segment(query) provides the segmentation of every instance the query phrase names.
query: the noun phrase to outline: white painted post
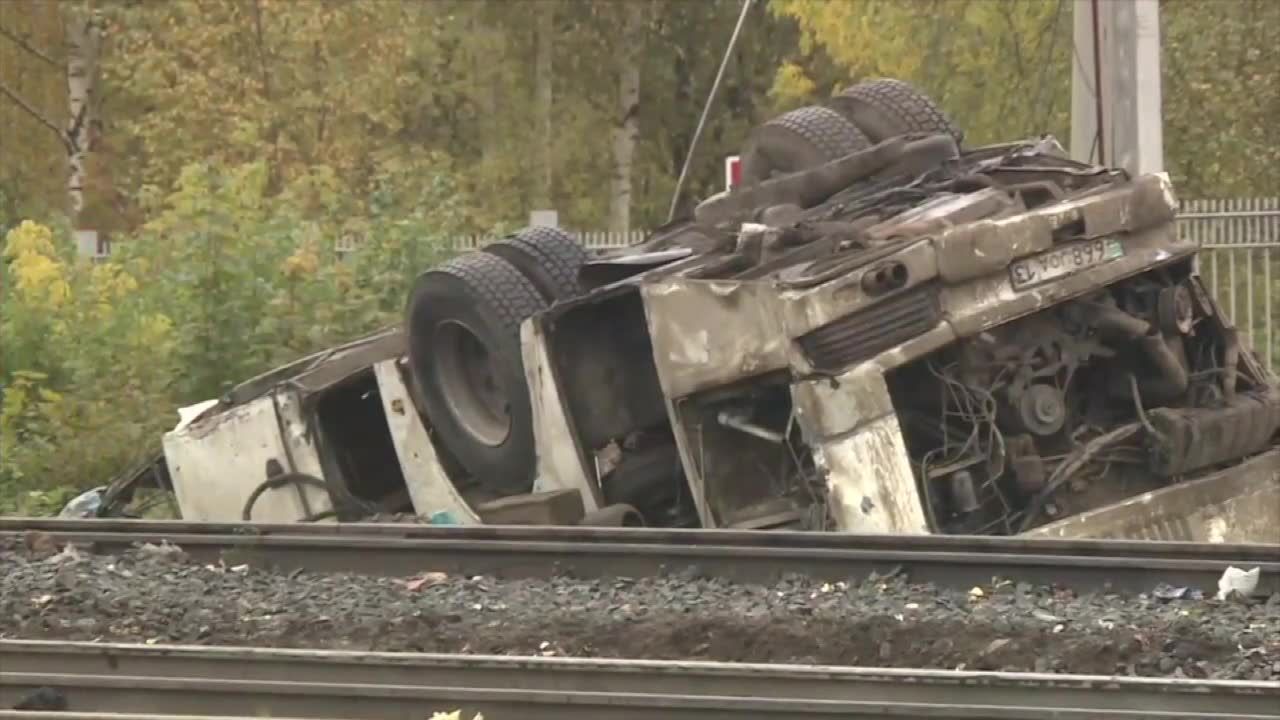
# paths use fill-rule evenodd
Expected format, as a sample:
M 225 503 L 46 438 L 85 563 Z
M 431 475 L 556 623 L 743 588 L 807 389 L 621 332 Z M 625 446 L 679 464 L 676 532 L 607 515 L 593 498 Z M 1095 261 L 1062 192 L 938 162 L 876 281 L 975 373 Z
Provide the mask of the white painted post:
M 1135 174 L 1163 171 L 1162 97 L 1160 71 L 1159 0 L 1074 0 L 1074 27 L 1071 154 L 1073 158 L 1122 167 Z
M 1099 50 L 1095 43 L 1094 28 L 1094 0 L 1074 0 L 1072 7 L 1073 17 L 1072 75 L 1072 104 L 1070 154 L 1073 159 L 1083 162 L 1103 162 L 1098 146 L 1100 138 L 1098 134 L 1099 101 L 1101 97 L 1098 87 L 1096 56 Z
M 553 209 L 543 209 L 539 210 L 531 210 L 529 216 L 529 225 L 532 226 L 558 227 L 558 212 Z

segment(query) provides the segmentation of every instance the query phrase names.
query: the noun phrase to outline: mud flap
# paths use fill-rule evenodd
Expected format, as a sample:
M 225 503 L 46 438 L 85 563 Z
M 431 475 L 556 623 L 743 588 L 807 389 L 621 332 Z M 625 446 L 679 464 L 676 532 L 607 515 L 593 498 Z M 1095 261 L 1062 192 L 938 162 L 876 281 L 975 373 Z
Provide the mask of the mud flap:
M 1023 534 L 1030 537 L 1127 539 L 1224 543 L 1280 543 L 1280 449 L 1274 449 L 1233 467 L 1042 526 Z

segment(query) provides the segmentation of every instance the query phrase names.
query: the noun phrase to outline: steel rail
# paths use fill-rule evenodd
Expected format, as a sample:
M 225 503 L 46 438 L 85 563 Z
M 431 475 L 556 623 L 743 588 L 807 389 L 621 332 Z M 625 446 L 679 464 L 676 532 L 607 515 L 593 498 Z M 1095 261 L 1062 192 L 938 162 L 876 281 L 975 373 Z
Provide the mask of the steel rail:
M 913 582 L 931 582 L 944 587 L 964 588 L 991 583 L 994 578 L 1056 585 L 1081 590 L 1147 591 L 1162 583 L 1214 591 L 1224 569 L 1231 564 L 1261 568 L 1260 592 L 1280 592 L 1280 547 L 1248 546 L 1231 553 L 1236 546 L 1219 546 L 1205 558 L 1178 548 L 1163 552 L 1158 542 L 1136 551 L 1131 542 L 1109 551 L 1106 543 L 1094 543 L 1090 551 L 1074 554 L 1052 541 L 1015 540 L 1004 546 L 997 541 L 976 545 L 964 538 L 898 539 L 907 550 L 879 540 L 863 545 L 859 536 L 841 536 L 843 545 L 828 547 L 798 543 L 791 547 L 776 533 L 756 533 L 757 543 L 737 542 L 720 545 L 716 531 L 687 535 L 683 543 L 631 542 L 642 534 L 610 533 L 576 538 L 536 539 L 540 534 L 520 529 L 523 539 L 472 539 L 467 528 L 438 528 L 429 536 L 404 537 L 369 534 L 192 534 L 173 532 L 48 532 L 57 541 L 89 545 L 97 552 L 119 552 L 139 543 L 172 542 L 198 561 L 253 565 L 287 571 L 349 572 L 379 576 L 402 576 L 429 570 L 468 575 L 487 574 L 508 578 L 547 577 L 566 574 L 584 578 L 639 577 L 678 573 L 720 577 L 747 582 L 768 582 L 792 573 L 830 581 L 904 572 Z M 14 531 L 2 531 L 0 537 L 23 535 Z
M 1092 676 L 721 663 L 511 657 L 20 641 L 0 641 L 0 707 L 12 707 L 24 693 L 45 686 L 63 691 L 72 711 L 304 717 L 406 717 L 455 708 L 484 712 L 487 718 L 632 718 L 660 711 L 663 718 L 790 718 L 800 716 L 955 719 L 1108 718 L 1280 718 L 1280 683 Z
M 725 546 L 946 551 L 1081 555 L 1144 556 L 1163 558 L 1223 559 L 1242 562 L 1280 560 L 1280 545 L 1248 543 L 1239 544 L 1111 539 L 928 535 L 887 535 L 789 531 L 766 531 L 645 528 L 611 528 L 568 526 L 506 526 L 496 525 L 444 526 L 404 523 L 224 523 L 163 520 L 90 519 L 0 517 L 0 532 L 40 531 L 55 534 L 94 532 L 200 535 L 311 536 L 364 536 L 430 539 L 589 542 L 622 542 L 634 544 L 701 544 Z

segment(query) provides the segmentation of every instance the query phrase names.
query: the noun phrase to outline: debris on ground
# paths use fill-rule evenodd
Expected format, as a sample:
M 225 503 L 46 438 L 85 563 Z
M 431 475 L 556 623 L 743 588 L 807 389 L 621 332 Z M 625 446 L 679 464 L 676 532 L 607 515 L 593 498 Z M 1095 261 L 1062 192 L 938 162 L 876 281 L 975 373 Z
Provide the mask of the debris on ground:
M 1219 587 L 1218 599 L 1223 600 L 1237 593 L 1242 596 L 1249 596 L 1253 594 L 1257 587 L 1260 575 L 1260 568 L 1256 567 L 1249 571 L 1245 571 L 1230 565 L 1224 572 L 1218 583 Z
M 588 580 L 564 577 L 516 580 L 425 572 L 409 578 L 378 578 L 345 573 L 281 572 L 194 563 L 181 554 L 134 549 L 117 556 L 85 554 L 48 563 L 19 541 L 0 546 L 0 636 L 13 638 L 519 655 L 707 660 L 1265 680 L 1280 680 L 1280 597 L 1179 599 L 1163 594 L 1080 593 L 1026 582 L 987 587 L 981 594 L 912 583 L 906 574 L 834 582 L 791 575 L 769 585 L 743 584 L 692 573 L 659 577 Z

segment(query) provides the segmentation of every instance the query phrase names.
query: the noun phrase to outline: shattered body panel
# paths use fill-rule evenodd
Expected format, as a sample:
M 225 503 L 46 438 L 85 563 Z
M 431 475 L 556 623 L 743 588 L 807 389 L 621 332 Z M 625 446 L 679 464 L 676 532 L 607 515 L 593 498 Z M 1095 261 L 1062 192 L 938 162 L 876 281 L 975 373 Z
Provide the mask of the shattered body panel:
M 1063 519 L 1028 531 L 1027 536 L 1064 538 L 1079 537 L 1223 543 L 1253 543 L 1280 544 L 1280 522 L 1275 522 L 1280 510 L 1280 450 L 1272 450 L 1229 469 L 1211 473 L 1200 478 L 1126 499 L 1116 504 Z
M 314 483 L 293 483 L 261 492 L 248 510 L 252 520 L 264 522 L 294 522 L 325 515 L 338 517 L 333 496 L 342 497 L 343 463 L 336 455 L 338 442 L 325 442 L 326 434 L 333 435 L 332 423 L 324 422 L 332 412 L 327 404 L 355 384 L 374 385 L 373 366 L 382 361 L 397 358 L 405 351 L 403 337 L 398 329 L 384 330 L 348 344 L 309 355 L 238 385 L 221 399 L 198 404 L 163 438 L 164 456 L 183 518 L 202 521 L 241 520 L 250 497 L 269 477 L 268 462 L 283 471 L 316 479 Z
M 240 518 L 247 498 L 266 478 L 264 467 L 269 460 L 290 457 L 298 471 L 316 476 L 323 475 L 316 446 L 298 430 L 306 425 L 296 395 L 274 392 L 167 433 L 164 438 L 164 449 L 175 493 L 184 518 L 195 521 L 216 521 Z M 294 486 L 266 493 L 253 509 L 252 520 L 263 522 L 295 522 L 312 514 L 332 509 L 328 494 L 315 488 Z
M 631 355 L 619 374 L 656 374 L 667 422 L 633 416 L 589 432 L 567 419 L 587 471 L 607 491 L 611 476 L 593 470 L 600 457 L 669 442 L 678 452 L 699 525 L 710 527 L 787 527 L 854 532 L 1018 533 L 1052 525 L 1058 533 L 1099 532 L 1152 507 L 1172 507 L 1195 494 L 1184 487 L 1226 487 L 1222 478 L 1236 472 L 1253 478 L 1249 492 L 1261 506 L 1222 496 L 1216 522 L 1252 527 L 1252 537 L 1279 523 L 1278 476 L 1229 467 L 1275 445 L 1280 422 L 1280 393 L 1201 284 L 1194 263 L 1197 248 L 1175 233 L 1176 199 L 1165 174 L 1129 178 L 1122 172 L 1065 161 L 1049 142 L 976 150 L 921 175 L 857 182 L 813 207 L 790 206 L 787 222 L 756 223 L 746 200 L 722 194 L 702 216 L 732 219 L 715 227 L 731 240 L 664 264 L 634 263 L 637 272 L 535 319 L 547 343 L 568 367 L 582 335 L 558 335 L 564 317 L 611 317 L 610 333 L 621 337 L 630 321 L 609 310 L 619 296 L 639 295 L 652 359 Z M 614 393 L 605 385 L 585 383 L 568 391 L 582 418 Z M 782 186 L 770 180 L 747 193 L 758 199 Z M 1233 536 L 1220 530 L 1188 533 L 1209 538 Z

